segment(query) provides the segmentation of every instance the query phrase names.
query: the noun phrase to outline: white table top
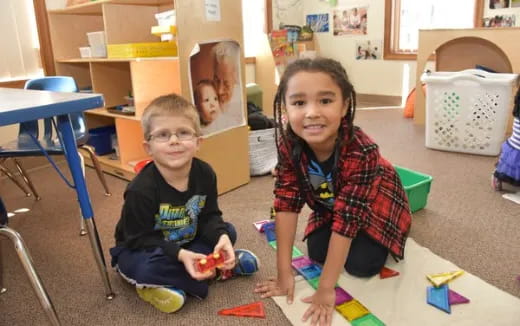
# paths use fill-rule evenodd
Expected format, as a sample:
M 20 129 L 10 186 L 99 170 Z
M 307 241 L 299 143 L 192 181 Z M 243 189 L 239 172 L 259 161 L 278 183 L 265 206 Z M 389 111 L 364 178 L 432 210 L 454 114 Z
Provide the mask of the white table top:
M 102 94 L 59 92 L 4 88 L 0 88 L 0 126 L 23 122 L 77 112 L 104 106 L 104 100 Z

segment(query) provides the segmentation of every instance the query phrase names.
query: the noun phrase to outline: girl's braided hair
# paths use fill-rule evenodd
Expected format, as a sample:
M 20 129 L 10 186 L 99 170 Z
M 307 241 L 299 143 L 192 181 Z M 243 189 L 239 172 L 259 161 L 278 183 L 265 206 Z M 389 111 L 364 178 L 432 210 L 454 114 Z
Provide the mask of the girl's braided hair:
M 280 145 L 284 144 L 286 148 L 290 148 L 290 144 L 300 143 L 302 141 L 292 130 L 289 123 L 285 129 L 282 120 L 282 110 L 285 105 L 285 97 L 287 90 L 288 82 L 296 73 L 304 71 L 307 72 L 321 72 L 329 75 L 341 90 L 343 101 L 347 102 L 347 113 L 343 118 L 338 133 L 337 146 L 342 146 L 345 139 L 349 142 L 353 140 L 354 129 L 353 120 L 354 122 L 356 103 L 356 94 L 344 68 L 338 61 L 327 58 L 317 58 L 313 59 L 299 59 L 288 65 L 280 81 L 277 92 L 274 99 L 274 116 L 277 126 L 275 130 L 276 142 L 279 158 L 281 159 Z

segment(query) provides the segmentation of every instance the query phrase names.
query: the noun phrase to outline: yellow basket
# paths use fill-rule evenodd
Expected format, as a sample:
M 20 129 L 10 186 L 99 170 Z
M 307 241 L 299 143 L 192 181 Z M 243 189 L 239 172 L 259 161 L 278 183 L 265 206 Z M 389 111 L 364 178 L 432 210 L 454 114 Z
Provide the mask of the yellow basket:
M 147 43 L 138 43 L 116 44 L 107 44 L 107 54 L 108 58 L 124 58 L 147 57 L 177 56 L 177 46 L 176 42 L 151 42 Z

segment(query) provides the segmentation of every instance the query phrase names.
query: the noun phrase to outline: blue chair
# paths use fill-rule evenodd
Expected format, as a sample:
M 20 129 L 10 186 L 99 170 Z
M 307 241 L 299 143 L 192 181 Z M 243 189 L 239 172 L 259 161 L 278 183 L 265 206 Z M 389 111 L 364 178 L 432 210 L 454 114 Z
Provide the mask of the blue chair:
M 46 118 L 43 122 L 44 129 L 43 138 L 40 142 L 42 148 L 34 141 L 39 138 L 39 128 L 38 121 L 31 121 L 20 123 L 18 138 L 10 143 L 0 145 L 0 172 L 2 172 L 29 196 L 30 192 L 25 189 L 20 182 L 17 181 L 15 176 L 5 164 L 6 161 L 12 159 L 18 171 L 25 183 L 30 189 L 36 200 L 41 199 L 39 195 L 25 170 L 16 157 L 41 156 L 45 155 L 42 149 L 49 155 L 60 155 L 65 153 L 58 139 L 53 135 L 56 128 L 53 128 L 54 122 L 53 118 Z M 78 147 L 78 149 L 84 150 L 88 153 L 107 196 L 111 195 L 109 190 L 98 160 L 95 155 L 93 148 L 86 144 L 89 136 L 83 113 L 76 113 L 70 115 L 72 125 Z M 72 77 L 58 76 L 51 76 L 29 80 L 25 85 L 25 89 L 56 91 L 61 92 L 77 92 L 78 89 L 74 80 Z M 83 158 L 79 152 L 82 162 Z
M 53 305 L 36 271 L 33 266 L 31 257 L 20 234 L 7 226 L 8 218 L 6 209 L 0 196 L 0 236 L 6 237 L 12 241 L 17 254 L 36 294 L 51 324 L 56 326 L 61 325 Z M 0 240 L 0 296 L 8 291 L 4 288 L 3 277 L 3 273 L 2 250 L 1 246 L 2 242 Z

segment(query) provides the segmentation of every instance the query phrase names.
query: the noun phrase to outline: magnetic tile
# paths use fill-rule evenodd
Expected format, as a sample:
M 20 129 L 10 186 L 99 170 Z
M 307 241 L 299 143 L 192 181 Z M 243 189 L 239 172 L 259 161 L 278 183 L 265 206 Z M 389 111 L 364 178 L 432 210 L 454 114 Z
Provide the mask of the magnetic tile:
M 318 289 L 319 283 L 320 278 L 318 277 L 315 278 L 306 280 L 308 281 L 308 282 L 311 286 L 312 287 L 316 290 Z
M 348 321 L 352 321 L 363 316 L 371 312 L 358 301 L 354 299 L 337 306 L 336 305 L 336 310 L 345 317 Z
M 277 249 L 277 243 L 275 239 L 274 241 L 270 241 L 268 242 L 271 247 L 275 249 Z
M 353 297 L 341 287 L 337 287 L 335 288 L 336 296 L 335 306 L 339 305 L 345 302 L 347 302 L 353 299 Z
M 292 257 L 293 259 L 296 258 L 304 256 L 304 254 L 295 246 L 293 246 L 292 251 Z
M 374 315 L 370 313 L 362 317 L 356 319 L 351 322 L 352 326 L 385 326 L 385 324 L 375 316 Z
M 299 268 L 298 271 L 304 278 L 308 280 L 320 277 L 322 270 L 320 266 L 316 264 L 312 264 Z
M 303 257 L 299 257 L 292 260 L 292 264 L 293 268 L 298 269 L 299 269 L 305 266 L 314 264 L 313 263 L 312 259 L 311 261 L 307 256 L 301 256 Z
M 427 303 L 431 305 L 448 313 L 451 313 L 451 309 L 449 303 L 448 287 L 446 284 L 439 287 L 431 286 L 427 287 Z

